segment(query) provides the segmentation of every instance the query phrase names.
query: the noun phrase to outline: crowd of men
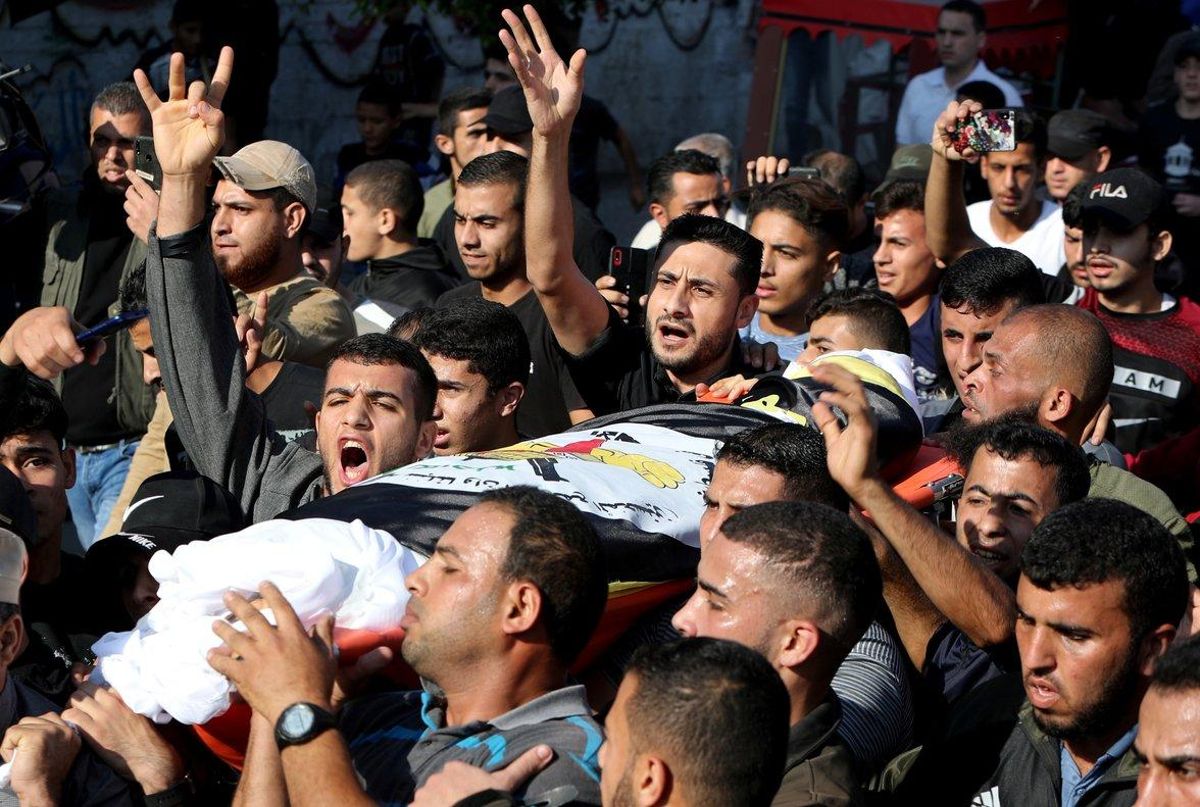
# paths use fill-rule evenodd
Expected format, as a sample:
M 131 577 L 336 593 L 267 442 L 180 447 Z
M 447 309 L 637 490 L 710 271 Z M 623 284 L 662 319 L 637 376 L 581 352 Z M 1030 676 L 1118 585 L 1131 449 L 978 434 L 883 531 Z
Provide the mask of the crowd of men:
M 96 96 L 89 110 L 91 163 L 80 188 L 55 190 L 38 203 L 41 295 L 0 337 L 0 804 L 507 805 L 1171 805 L 1200 803 L 1200 612 L 1192 523 L 1200 518 L 1200 310 L 1190 297 L 1200 275 L 1189 221 L 1200 213 L 1190 154 L 1200 134 L 1200 33 L 1171 40 L 1176 97 L 1148 110 L 1140 138 L 1088 108 L 1038 115 L 982 61 L 987 17 L 971 0 L 949 0 L 938 17 L 939 69 L 912 79 L 895 122 L 898 147 L 883 182 L 872 190 L 855 158 L 828 150 L 793 159 L 761 156 L 740 165 L 727 137 L 695 133 L 649 166 L 643 196 L 635 152 L 622 128 L 584 92 L 585 52 L 560 48 L 533 7 L 507 11 L 486 84 L 443 94 L 430 134 L 447 173 L 429 188 L 389 139 L 404 117 L 374 84 L 358 100 L 362 148 L 343 150 L 334 200 L 322 202 L 313 165 L 292 145 L 265 139 L 226 149 L 225 93 L 241 79 L 231 47 L 205 58 L 207 81 L 189 82 L 192 56 L 163 54 Z M 207 665 L 232 683 L 250 718 L 239 765 L 188 726 L 149 720 L 94 674 L 96 639 L 141 624 L 161 600 L 152 558 L 308 507 L 385 487 L 360 483 L 435 458 L 575 449 L 539 439 L 628 419 L 680 432 L 705 415 L 737 420 L 704 460 L 703 500 L 678 497 L 676 520 L 697 525 L 685 584 L 646 606 L 597 652 L 588 653 L 621 586 L 604 522 L 553 487 L 497 484 L 470 498 L 407 579 L 402 646 L 340 659 L 333 618 L 304 619 L 273 582 L 226 594 Z M 595 215 L 595 177 L 579 182 L 579 141 L 592 158 L 600 138 L 616 143 L 650 220 L 625 249 Z M 984 107 L 1014 107 L 1015 149 L 982 153 L 964 147 L 955 131 Z M 931 505 L 904 483 L 931 453 L 946 466 Z M 133 170 L 136 138 L 153 135 L 159 184 Z M 896 410 L 916 429 L 911 452 L 894 456 Z M 780 397 L 793 381 L 815 392 L 781 416 Z M 673 490 L 679 481 L 644 457 L 638 472 Z M 420 679 L 415 689 L 380 674 L 400 666 Z

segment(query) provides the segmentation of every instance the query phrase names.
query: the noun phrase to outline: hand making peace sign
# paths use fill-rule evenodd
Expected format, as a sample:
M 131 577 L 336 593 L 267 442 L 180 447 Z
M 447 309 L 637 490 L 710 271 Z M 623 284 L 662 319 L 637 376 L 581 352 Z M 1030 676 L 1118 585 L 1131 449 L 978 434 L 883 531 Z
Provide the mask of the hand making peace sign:
M 224 139 L 224 118 L 220 105 L 227 90 L 233 66 L 234 54 L 230 47 L 223 47 L 211 83 L 207 88 L 203 81 L 195 81 L 188 87 L 185 82 L 184 56 L 180 53 L 172 54 L 169 67 L 168 98 L 160 101 L 145 72 L 139 70 L 134 71 L 134 80 L 151 114 L 155 149 L 164 176 L 198 174 L 207 172 Z

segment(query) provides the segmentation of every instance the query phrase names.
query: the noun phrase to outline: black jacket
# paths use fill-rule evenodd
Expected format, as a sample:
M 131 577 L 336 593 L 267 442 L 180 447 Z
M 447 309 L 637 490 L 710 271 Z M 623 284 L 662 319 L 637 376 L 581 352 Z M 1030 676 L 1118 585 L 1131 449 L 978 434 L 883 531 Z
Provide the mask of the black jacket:
M 912 770 L 896 791 L 897 803 L 921 803 L 931 805 L 991 805 L 998 807 L 1013 805 L 1060 805 L 1062 783 L 1059 740 L 1044 733 L 1034 722 L 1031 705 L 1024 703 L 1014 724 L 992 723 L 977 731 L 957 736 L 952 741 L 924 749 Z M 1131 747 L 1105 771 L 1101 778 L 1079 801 L 1080 807 L 1126 807 L 1134 804 L 1139 765 Z
M 408 311 L 423 306 L 432 306 L 440 295 L 454 286 L 456 282 L 443 253 L 435 243 L 422 238 L 418 245 L 397 256 L 369 261 L 367 272 L 351 280 L 347 286 L 352 292 L 377 302 L 389 303 Z

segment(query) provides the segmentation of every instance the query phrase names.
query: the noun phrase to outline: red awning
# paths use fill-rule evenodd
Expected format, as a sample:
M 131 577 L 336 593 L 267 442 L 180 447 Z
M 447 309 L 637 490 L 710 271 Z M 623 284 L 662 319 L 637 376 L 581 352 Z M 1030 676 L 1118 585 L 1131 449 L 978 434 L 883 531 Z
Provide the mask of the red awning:
M 881 39 L 889 41 L 894 51 L 898 51 L 917 41 L 931 50 L 940 3 L 912 2 L 904 0 L 844 0 L 838 3 L 827 0 L 763 0 L 763 14 L 759 24 L 760 29 L 776 26 L 788 34 L 797 29 L 807 30 L 811 35 L 830 30 L 839 38 L 854 35 L 860 36 L 868 46 Z M 987 47 L 984 56 L 990 66 L 1007 66 L 1019 72 L 1029 71 L 1046 78 L 1055 72 L 1057 52 L 1065 42 L 1068 31 L 1065 0 L 1042 0 L 1034 10 L 1029 10 L 1030 0 L 985 0 L 988 23 Z

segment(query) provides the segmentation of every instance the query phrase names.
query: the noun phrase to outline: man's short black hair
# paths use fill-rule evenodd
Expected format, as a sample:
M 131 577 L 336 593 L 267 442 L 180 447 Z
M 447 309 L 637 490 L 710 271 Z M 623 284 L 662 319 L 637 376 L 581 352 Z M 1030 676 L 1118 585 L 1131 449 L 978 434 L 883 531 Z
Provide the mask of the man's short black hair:
M 706 243 L 738 259 L 733 271 L 743 296 L 753 294 L 758 285 L 761 269 L 763 250 L 762 243 L 737 226 L 716 217 L 694 214 L 686 214 L 671 221 L 663 232 L 657 251 L 652 276 L 656 277 L 658 271 L 669 256 L 673 247 L 689 243 Z
M 1175 643 L 1156 661 L 1151 679 L 1151 686 L 1159 690 L 1174 692 L 1186 692 L 1200 690 L 1200 635 L 1194 635 L 1184 640 Z
M 481 375 L 487 380 L 489 393 L 494 394 L 515 381 L 527 385 L 531 358 L 527 337 L 519 319 L 504 305 L 479 298 L 469 298 L 431 312 L 424 318 L 410 340 L 425 353 L 468 362 L 468 371 Z
M 925 192 L 925 183 L 920 181 L 901 180 L 888 183 L 873 194 L 874 214 L 877 219 L 884 219 L 896 212 L 902 210 L 912 210 L 924 214 Z
M 511 184 L 516 186 L 517 192 L 514 201 L 514 207 L 523 212 L 529 163 L 525 157 L 509 151 L 499 151 L 478 156 L 464 166 L 456 182 L 457 186 L 475 186 L 499 184 Z
M 366 366 L 383 365 L 399 365 L 413 371 L 415 383 L 415 415 L 420 422 L 432 419 L 437 392 L 437 379 L 430 365 L 418 348 L 409 342 L 384 334 L 375 333 L 361 335 L 343 342 L 334 352 L 326 364 L 326 371 L 339 359 Z
M 689 638 L 661 645 L 651 644 L 641 647 L 633 657 L 626 674 L 637 682 L 626 709 L 631 743 L 638 753 L 659 753 L 668 759 L 675 781 L 692 803 L 728 807 L 762 807 L 770 803 L 781 782 L 786 758 L 789 729 L 790 700 L 781 678 L 761 654 L 734 642 L 711 638 Z
M 121 282 L 118 296 L 119 308 L 122 313 L 139 310 L 148 309 L 148 301 L 146 289 L 146 278 L 145 261 L 138 263 L 129 271 Z
M 607 602 L 607 573 L 598 535 L 583 513 L 571 503 L 553 494 L 528 486 L 515 486 L 486 492 L 479 503 L 491 503 L 507 509 L 514 517 L 509 546 L 501 572 L 503 578 L 510 581 L 525 580 L 532 582 L 542 594 L 541 622 L 545 628 L 552 653 L 563 665 L 571 664 L 590 640 Z
M 345 180 L 345 186 L 353 188 L 358 196 L 370 210 L 372 214 L 386 208 L 393 210 L 397 214 L 402 232 L 411 236 L 415 235 L 418 223 L 424 210 L 424 197 L 418 174 L 408 163 L 397 159 L 373 160 L 362 164 L 350 171 Z
M 845 513 L 819 503 L 801 501 L 797 502 L 774 502 L 747 507 L 731 516 L 721 525 L 720 534 L 733 543 L 747 547 L 763 556 L 772 570 L 785 578 L 791 595 L 800 598 L 813 610 L 809 615 L 835 642 L 830 662 L 839 663 L 864 634 L 874 618 L 882 601 L 882 579 L 872 546 L 866 535 Z
M 1014 110 L 1014 127 L 1016 144 L 1032 144 L 1036 156 L 1039 161 L 1046 157 L 1048 148 L 1048 130 L 1046 121 L 1039 114 L 1027 109 L 1019 108 Z
M 484 87 L 473 87 L 467 86 L 451 92 L 441 99 L 438 105 L 438 129 L 440 134 L 449 137 L 453 137 L 454 132 L 458 125 L 458 118 L 461 112 L 473 109 L 486 109 L 492 101 L 492 92 Z
M 433 316 L 436 310 L 433 306 L 423 305 L 409 310 L 394 320 L 387 330 L 388 335 L 398 339 L 413 342 L 415 336 L 423 326 L 425 322 Z
M 841 195 L 847 207 L 853 207 L 861 201 L 866 193 L 867 181 L 862 166 L 855 157 L 829 149 L 819 149 L 805 154 L 802 160 L 804 166 L 817 169 L 821 179 Z
M 676 173 L 686 173 L 700 175 L 721 174 L 720 165 L 716 158 L 694 149 L 685 149 L 677 151 L 673 151 L 656 159 L 651 165 L 647 174 L 648 201 L 665 205 L 675 194 L 673 178 Z
M 93 99 L 92 108 L 103 110 L 116 117 L 128 114 L 137 114 L 142 115 L 148 124 L 150 120 L 150 113 L 136 85 L 131 81 L 123 81 L 109 84 Z
M 976 427 L 952 430 L 948 448 L 961 467 L 968 470 L 980 448 L 985 448 L 1008 461 L 1031 460 L 1041 466 L 1056 469 L 1055 489 L 1059 507 L 1086 498 L 1091 484 L 1088 462 L 1081 449 L 1058 433 L 1026 421 L 1015 415 L 1004 415 L 986 422 Z
M 395 90 L 384 81 L 376 79 L 365 84 L 359 94 L 357 100 L 357 104 L 374 104 L 386 107 L 390 115 L 397 115 L 401 110 L 401 100 Z
M 1049 590 L 1067 586 L 1078 587 L 1118 580 L 1124 587 L 1124 609 L 1129 619 L 1135 644 L 1162 624 L 1178 625 L 1189 600 L 1185 558 L 1176 540 L 1157 519 L 1127 503 L 1105 498 L 1093 498 L 1066 505 L 1047 516 L 1032 533 L 1022 553 L 1021 568 L 1023 576 L 1040 589 Z
M 1011 302 L 1017 309 L 1045 302 L 1045 293 L 1040 271 L 1027 256 L 1015 250 L 999 247 L 985 247 L 968 252 L 949 265 L 942 275 L 939 290 L 942 305 L 954 311 L 964 307 L 978 315 L 992 315 Z
M 837 191 L 825 181 L 808 177 L 797 176 L 784 178 L 768 184 L 757 185 L 752 189 L 747 212 L 747 227 L 760 214 L 767 211 L 775 211 L 785 214 L 799 224 L 818 241 L 822 250 L 828 251 L 839 250 L 844 246 L 849 230 L 849 214 L 847 203 Z
M 961 101 L 966 100 L 976 101 L 982 105 L 984 109 L 994 109 L 1006 107 L 1006 99 L 1003 90 L 993 82 L 985 80 L 973 80 L 960 85 L 956 90 L 956 98 Z
M 1083 219 L 1082 208 L 1090 182 L 1080 182 L 1069 191 L 1062 204 L 1062 218 L 1065 226 L 1075 229 L 1083 229 Z
M 832 290 L 823 294 L 812 303 L 808 312 L 808 319 L 810 323 L 827 316 L 841 316 L 847 318 L 853 326 L 853 332 L 868 349 L 885 350 L 906 355 L 911 354 L 911 332 L 894 298 L 889 294 L 873 288 L 856 287 Z
M 51 433 L 60 446 L 64 448 L 68 422 L 68 415 L 62 402 L 51 383 L 28 373 L 21 373 L 19 380 L 14 381 L 14 389 L 6 392 L 5 400 L 7 404 L 0 415 L 0 442 L 16 435 L 29 435 L 43 431 Z
M 977 33 L 986 31 L 986 12 L 982 6 L 972 0 L 950 0 L 942 5 L 940 12 L 944 12 L 948 11 L 967 14 L 971 17 Z
M 781 475 L 785 481 L 785 492 L 789 500 L 821 503 L 838 510 L 846 510 L 849 505 L 849 498 L 843 489 L 833 480 L 828 471 L 826 447 L 822 436 L 810 428 L 793 423 L 779 422 L 741 431 L 726 442 L 716 455 L 717 462 L 725 462 L 741 468 L 761 467 Z

